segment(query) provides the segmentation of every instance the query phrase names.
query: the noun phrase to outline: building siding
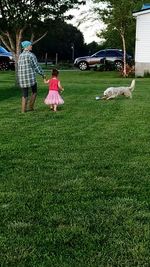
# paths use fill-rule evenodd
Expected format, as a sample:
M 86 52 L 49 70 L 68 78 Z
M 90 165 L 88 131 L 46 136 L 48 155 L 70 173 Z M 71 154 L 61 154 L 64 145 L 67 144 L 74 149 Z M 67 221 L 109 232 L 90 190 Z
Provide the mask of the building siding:
M 137 62 L 150 63 L 150 13 L 148 14 L 137 16 L 136 35 L 136 45 L 135 61 Z
M 136 20 L 136 35 L 135 54 L 135 75 L 138 76 L 144 76 L 145 73 L 150 73 L 150 10 L 148 13 L 138 14 L 137 13 Z

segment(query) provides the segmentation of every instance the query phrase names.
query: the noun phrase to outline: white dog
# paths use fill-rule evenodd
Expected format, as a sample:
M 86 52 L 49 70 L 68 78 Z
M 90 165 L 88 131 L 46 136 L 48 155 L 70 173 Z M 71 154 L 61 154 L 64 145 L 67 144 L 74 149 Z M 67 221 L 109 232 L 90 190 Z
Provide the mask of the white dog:
M 132 91 L 134 90 L 135 86 L 135 80 L 132 80 L 132 82 L 130 86 L 128 87 L 110 87 L 105 90 L 103 94 L 104 94 L 103 99 L 107 99 L 107 100 L 115 98 L 120 95 L 124 95 L 124 96 L 132 98 Z

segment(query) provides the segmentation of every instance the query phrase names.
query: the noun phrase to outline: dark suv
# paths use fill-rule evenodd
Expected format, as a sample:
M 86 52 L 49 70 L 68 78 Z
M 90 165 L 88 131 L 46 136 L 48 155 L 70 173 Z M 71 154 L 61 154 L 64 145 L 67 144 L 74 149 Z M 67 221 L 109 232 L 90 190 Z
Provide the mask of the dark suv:
M 91 68 L 95 68 L 101 64 L 102 64 L 107 61 L 108 67 L 109 65 L 111 69 L 113 64 L 114 66 L 114 68 L 119 70 L 120 69 L 123 67 L 123 51 L 118 49 L 104 49 L 106 50 L 101 50 L 91 56 L 87 56 L 76 58 L 74 62 L 74 66 L 78 67 L 79 69 L 83 71 Z M 128 64 L 131 64 L 132 60 L 132 56 L 127 54 L 126 55 L 126 59 Z
M 13 59 L 12 53 L 7 51 L 4 47 L 0 46 L 0 70 L 14 70 L 15 68 L 15 61 Z

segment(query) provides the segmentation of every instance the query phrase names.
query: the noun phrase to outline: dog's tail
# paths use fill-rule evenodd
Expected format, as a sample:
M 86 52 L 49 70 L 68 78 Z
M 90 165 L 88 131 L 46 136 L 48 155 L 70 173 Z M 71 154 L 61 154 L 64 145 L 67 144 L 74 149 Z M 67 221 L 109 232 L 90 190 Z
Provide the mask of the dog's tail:
M 133 91 L 135 87 L 135 79 L 133 79 L 129 88 L 130 91 Z

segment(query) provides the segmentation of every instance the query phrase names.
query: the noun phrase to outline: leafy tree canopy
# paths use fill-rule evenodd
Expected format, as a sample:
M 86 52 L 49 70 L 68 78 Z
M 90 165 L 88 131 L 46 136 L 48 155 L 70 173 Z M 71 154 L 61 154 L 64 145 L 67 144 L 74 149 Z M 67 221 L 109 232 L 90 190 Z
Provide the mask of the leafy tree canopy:
M 127 49 L 133 53 L 134 49 L 135 35 L 135 19 L 133 18 L 132 11 L 140 9 L 143 3 L 143 0 L 93 0 L 94 3 L 104 3 L 105 5 L 101 8 L 95 8 L 95 11 L 106 26 L 106 28 L 98 34 L 98 36 L 105 39 L 105 42 L 106 46 L 118 48 L 122 46 L 121 34 L 122 36 L 123 34 L 126 41 L 126 45 Z
M 19 49 L 19 45 L 23 37 L 23 32 L 31 30 L 32 34 L 31 40 L 35 39 L 35 33 L 41 34 L 40 29 L 45 33 L 45 27 L 43 30 L 41 26 L 42 21 L 49 18 L 54 20 L 60 18 L 63 20 L 65 17 L 65 12 L 73 7 L 76 8 L 81 4 L 85 4 L 85 0 L 0 0 L 0 39 L 8 49 L 12 51 L 14 55 L 18 55 L 20 51 Z M 16 61 L 18 57 L 16 56 Z
M 111 43 L 113 39 L 115 44 L 118 39 L 118 43 L 122 42 L 123 54 L 123 73 L 126 78 L 126 59 L 127 43 L 129 42 L 133 44 L 135 40 L 135 21 L 133 17 L 132 13 L 138 5 L 143 3 L 143 1 L 141 0 L 106 0 L 108 1 L 100 0 L 93 0 L 94 3 L 105 3 L 105 7 L 103 9 L 95 8 L 95 11 L 99 14 L 100 18 L 104 23 L 106 25 L 106 29 L 101 32 L 100 36 L 106 39 L 107 38 L 111 38 Z
M 83 4 L 86 2 L 83 0 L 17 0 L 0 0 L 0 11 L 1 29 L 4 30 L 8 30 L 21 28 L 32 23 L 36 23 L 39 19 L 40 20 L 48 18 L 54 19 L 57 18 L 63 18 L 66 11 L 74 7 L 74 8 L 81 4 Z
M 65 23 L 60 20 L 51 20 L 49 19 L 44 22 L 44 27 L 46 27 L 48 31 L 46 37 L 42 39 L 34 46 L 33 45 L 33 50 L 38 57 L 38 58 L 42 60 L 45 58 L 45 54 L 47 54 L 48 60 L 52 61 L 55 60 L 56 54 L 57 52 L 58 56 L 58 60 L 67 60 L 71 61 L 72 59 L 73 51 L 75 57 L 85 52 L 85 47 L 83 35 L 77 28 L 70 24 Z

